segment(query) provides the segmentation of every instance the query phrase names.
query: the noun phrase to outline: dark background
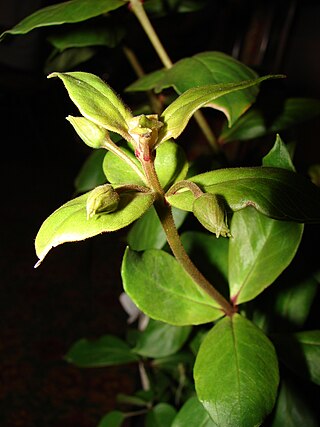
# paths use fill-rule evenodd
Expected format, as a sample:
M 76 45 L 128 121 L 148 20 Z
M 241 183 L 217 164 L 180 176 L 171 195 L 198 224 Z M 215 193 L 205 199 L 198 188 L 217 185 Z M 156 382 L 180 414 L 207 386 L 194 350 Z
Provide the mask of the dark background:
M 79 143 L 70 126 L 63 118 L 74 110 L 61 84 L 47 80 L 41 69 L 50 49 L 45 39 L 49 29 L 42 29 L 23 36 L 8 37 L 0 46 L 1 169 L 2 177 L 1 233 L 0 342 L 0 425 L 6 427 L 74 427 L 94 427 L 103 414 L 114 407 L 116 392 L 130 392 L 134 389 L 136 371 L 134 367 L 82 370 L 71 366 L 63 361 L 63 356 L 74 341 L 83 337 L 93 338 L 108 333 L 124 334 L 127 319 L 118 302 L 121 286 L 119 270 L 124 243 L 121 234 L 104 235 L 80 243 L 63 245 L 50 253 L 43 265 L 34 271 L 33 266 L 37 260 L 33 246 L 35 236 L 43 220 L 56 208 L 72 197 L 74 191 L 73 180 L 90 150 Z M 233 55 L 261 73 L 285 73 L 288 77 L 281 89 L 289 96 L 320 97 L 320 5 L 318 1 L 212 1 L 201 11 L 190 14 L 171 14 L 166 18 L 160 17 L 153 21 L 173 61 L 206 50 L 219 50 Z M 119 92 L 136 78 L 121 51 L 105 49 L 94 59 L 83 65 L 86 70 L 107 76 L 110 84 Z M 319 119 L 314 119 L 306 126 L 296 128 L 299 142 L 295 161 L 299 171 L 305 174 L 311 164 L 320 162 L 319 147 Z M 37 9 L 53 3 L 39 0 L 12 1 L 0 3 L 0 30 L 6 30 Z M 161 66 L 139 27 L 131 16 L 127 23 L 136 27 L 126 42 L 130 47 L 139 46 L 139 54 L 148 73 Z

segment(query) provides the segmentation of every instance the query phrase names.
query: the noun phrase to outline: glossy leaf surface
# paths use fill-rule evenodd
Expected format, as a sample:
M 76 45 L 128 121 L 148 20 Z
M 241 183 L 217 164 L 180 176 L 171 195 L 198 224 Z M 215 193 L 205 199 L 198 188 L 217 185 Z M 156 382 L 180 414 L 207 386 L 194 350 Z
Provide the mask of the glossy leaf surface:
M 165 125 L 159 132 L 159 142 L 172 138 L 176 138 L 183 132 L 191 117 L 197 110 L 203 107 L 215 107 L 215 100 L 225 95 L 245 89 L 253 87 L 268 79 L 275 78 L 284 76 L 266 76 L 252 80 L 247 80 L 236 83 L 215 84 L 203 86 L 194 87 L 186 91 L 170 104 L 161 115 L 160 120 L 161 118 Z
M 320 330 L 314 330 L 312 331 L 305 331 L 294 334 L 282 334 L 276 335 L 273 339 L 281 360 L 291 369 L 299 375 L 310 380 L 320 386 Z
M 248 168 L 238 168 L 220 169 L 192 177 L 190 181 L 196 183 L 203 191 L 212 193 L 223 196 L 230 208 L 234 211 L 240 210 L 247 206 L 253 206 L 260 212 L 275 219 L 314 223 L 320 221 L 320 190 L 308 180 L 298 174 L 284 169 L 265 167 L 250 167 Z M 173 206 L 185 210 L 192 211 L 192 205 L 195 197 L 187 190 L 182 190 L 171 196 L 167 197 L 168 202 Z
M 234 213 L 231 225 L 231 233 L 232 237 L 229 244 L 229 282 L 231 299 L 238 304 L 252 300 L 274 281 L 291 262 L 298 248 L 303 232 L 303 224 L 275 220 L 267 217 L 261 214 L 251 207 L 247 208 Z
M 206 323 L 215 320 L 223 315 L 222 311 L 217 307 L 216 302 L 197 286 L 190 277 L 177 262 L 174 257 L 163 251 L 154 249 L 148 250 L 142 253 L 133 251 L 127 248 L 123 261 L 122 268 L 122 274 L 123 284 L 125 291 L 138 307 L 146 314 L 153 319 L 162 321 L 170 324 L 179 326 Z
M 210 417 L 208 413 L 203 406 L 196 397 L 189 398 L 182 407 L 174 419 L 171 427 L 186 427 L 184 426 L 193 427 L 216 427 L 217 425 Z
M 259 426 L 272 409 L 275 402 L 279 378 L 277 358 L 273 346 L 264 333 L 252 323 L 236 313 L 232 318 L 226 317 L 216 324 L 207 335 L 200 347 L 194 369 L 195 384 L 198 397 L 210 415 L 215 424 L 219 427 L 252 427 Z
M 127 241 L 130 248 L 136 251 L 140 251 L 150 249 L 162 249 L 167 240 L 165 233 L 154 207 L 151 207 L 146 213 L 133 224 L 127 236 Z M 181 226 L 186 216 L 186 212 L 173 207 L 172 212 L 175 224 L 178 229 Z
M 107 84 L 97 76 L 89 73 L 81 72 L 70 72 L 66 73 L 53 73 L 48 76 L 49 78 L 56 77 L 60 78 L 65 86 L 71 99 L 75 104 L 83 116 L 95 123 L 107 129 L 118 133 L 125 138 L 129 138 L 127 122 L 132 116 L 130 111 L 122 102 L 119 98 Z
M 114 10 L 126 4 L 126 0 L 100 0 L 96 1 L 88 0 L 72 0 L 66 2 L 55 4 L 41 9 L 23 19 L 23 20 L 11 29 L 3 33 L 1 36 L 2 37 L 6 34 L 24 34 L 36 28 L 45 26 L 60 25 L 66 23 L 71 23 L 80 22 Z
M 79 241 L 94 236 L 103 232 L 114 231 L 125 227 L 141 216 L 150 207 L 153 202 L 154 198 L 153 194 L 143 193 L 122 193 L 117 211 L 106 214 L 97 215 L 90 219 L 87 219 L 86 204 L 89 192 L 66 203 L 49 216 L 42 225 L 37 235 L 35 243 L 36 251 L 40 262 L 42 261 L 50 249 L 66 242 Z
M 165 70 L 156 71 L 140 79 L 136 82 L 129 86 L 128 90 L 137 91 L 143 91 L 153 89 L 158 92 L 171 86 L 180 94 L 192 88 L 213 84 L 235 83 L 256 78 L 257 74 L 252 70 L 232 57 L 220 52 L 203 52 L 188 58 L 183 59 L 174 64 L 172 68 Z M 246 89 L 240 92 L 226 94 L 223 98 L 212 100 L 212 107 L 222 111 L 228 119 L 229 125 L 233 124 L 236 119 L 248 109 L 250 105 L 254 102 L 259 90 L 257 86 Z
M 320 114 L 320 100 L 309 98 L 287 98 L 284 103 L 281 112 L 267 125 L 266 118 L 261 110 L 253 108 L 238 119 L 231 128 L 224 127 L 219 137 L 220 141 L 225 143 L 235 140 L 243 140 L 255 138 L 271 133 L 280 131 L 291 127 L 308 120 Z
M 191 331 L 191 326 L 180 326 L 178 327 L 150 319 L 147 328 L 139 335 L 133 351 L 139 355 L 154 358 L 165 357 L 175 353 L 181 348 L 187 339 Z
M 127 344 L 116 336 L 106 335 L 94 341 L 90 341 L 86 339 L 82 339 L 74 343 L 66 355 L 65 358 L 68 362 L 80 367 L 97 367 L 117 365 L 138 361 L 139 357 L 131 351 Z

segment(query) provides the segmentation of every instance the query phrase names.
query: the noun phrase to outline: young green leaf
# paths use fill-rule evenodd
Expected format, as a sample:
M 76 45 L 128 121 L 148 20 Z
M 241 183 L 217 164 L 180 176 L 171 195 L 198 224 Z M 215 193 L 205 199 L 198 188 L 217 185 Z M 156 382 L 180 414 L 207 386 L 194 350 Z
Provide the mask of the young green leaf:
M 117 9 L 127 3 L 127 0 L 101 0 L 94 2 L 91 0 L 71 0 L 65 2 L 45 7 L 28 16 L 10 30 L 4 32 L 1 36 L 2 39 L 7 34 L 25 34 L 36 28 L 47 26 L 58 25 L 66 23 L 71 23 L 80 22 L 111 11 Z
M 284 169 L 267 167 L 236 168 L 219 169 L 192 177 L 189 181 L 194 182 L 204 191 L 222 196 L 231 210 L 236 211 L 251 205 L 264 215 L 275 219 L 311 223 L 320 222 L 320 189 L 302 176 L 293 172 Z M 195 198 L 189 190 L 184 189 L 165 198 L 171 205 L 183 210 L 192 211 L 192 206 Z
M 251 207 L 246 208 L 234 213 L 231 225 L 231 231 L 232 237 L 229 243 L 229 283 L 231 299 L 237 304 L 250 301 L 263 291 L 267 286 L 271 285 L 274 281 L 290 263 L 295 255 L 301 240 L 303 229 L 303 224 L 299 224 L 292 222 L 280 221 L 269 218 L 261 214 Z
M 50 249 L 66 242 L 80 241 L 104 232 L 117 230 L 125 227 L 141 216 L 152 204 L 154 200 L 154 195 L 150 193 L 122 193 L 117 211 L 95 216 L 91 219 L 87 219 L 86 204 L 90 192 L 73 199 L 66 203 L 49 216 L 42 225 L 37 235 L 35 243 L 36 251 L 39 260 L 37 264 L 38 266 L 50 250 Z
M 166 242 L 167 241 L 166 236 L 158 216 L 153 206 L 146 212 L 146 213 L 133 224 L 127 236 L 127 240 L 128 244 L 132 250 L 139 251 L 150 249 L 162 249 Z M 178 229 L 182 224 L 186 216 L 186 212 L 173 207 L 172 212 L 175 224 Z
M 83 72 L 70 72 L 66 73 L 52 73 L 47 78 L 57 77 L 61 79 L 66 88 L 71 99 L 75 104 L 83 116 L 98 125 L 119 134 L 125 139 L 130 140 L 130 136 L 128 130 L 127 122 L 132 116 L 130 111 L 123 103 L 110 87 L 102 80 L 98 77 L 92 74 Z
M 183 131 L 187 125 L 192 115 L 199 109 L 203 107 L 210 107 L 214 106 L 213 101 L 227 94 L 255 86 L 268 79 L 282 77 L 284 76 L 270 75 L 252 80 L 247 80 L 236 83 L 217 84 L 195 87 L 186 91 L 170 104 L 165 110 L 160 117 L 165 125 L 159 132 L 159 143 L 171 138 L 177 138 Z
M 305 331 L 292 334 L 278 334 L 273 337 L 273 341 L 277 349 L 280 359 L 291 369 L 300 376 L 306 378 L 319 385 L 320 385 L 320 330 L 315 330 L 311 331 Z
M 197 286 L 190 277 L 183 269 L 173 256 L 163 251 L 152 249 L 141 253 L 133 251 L 127 248 L 124 257 L 122 265 L 122 274 L 123 284 L 125 291 L 138 307 L 146 314 L 153 319 L 162 321 L 170 324 L 180 326 L 206 323 L 220 318 L 223 314 L 216 302 Z
M 217 427 L 217 425 L 210 417 L 208 413 L 203 406 L 199 401 L 197 397 L 190 397 L 182 407 L 174 419 L 171 427 Z
M 271 411 L 275 402 L 279 378 L 277 358 L 273 346 L 264 333 L 252 323 L 238 314 L 231 317 L 227 317 L 218 322 L 207 335 L 200 347 L 194 369 L 195 384 L 198 397 L 210 415 L 215 424 L 219 427 L 254 427 L 260 425 L 264 419 Z
M 139 335 L 133 351 L 139 355 L 154 358 L 165 357 L 175 353 L 182 347 L 190 334 L 191 330 L 191 326 L 182 326 L 178 327 L 150 319 L 147 328 Z
M 179 95 L 191 88 L 213 84 L 238 83 L 245 80 L 250 80 L 258 77 L 254 71 L 235 59 L 221 52 L 211 51 L 213 52 L 202 52 L 191 57 L 182 59 L 176 63 L 169 69 L 158 70 L 141 78 L 126 89 L 130 91 L 144 91 L 153 89 L 157 92 L 172 86 Z M 227 94 L 220 98 L 215 99 L 211 106 L 223 112 L 228 119 L 230 127 L 239 116 L 243 114 L 255 100 L 259 90 L 258 86 L 254 86 L 244 90 Z
M 318 423 L 316 417 L 301 391 L 297 387 L 292 381 L 282 380 L 280 386 L 278 397 L 271 425 L 271 427 L 318 427 Z
M 138 361 L 139 357 L 131 351 L 127 344 L 118 337 L 110 335 L 106 335 L 94 341 L 89 341 L 86 339 L 81 339 L 72 345 L 65 358 L 68 362 L 80 367 L 99 367 L 124 364 Z
M 176 414 L 176 411 L 173 406 L 172 406 L 167 403 L 159 403 L 151 409 L 146 416 L 145 427 L 166 427 L 170 426 Z

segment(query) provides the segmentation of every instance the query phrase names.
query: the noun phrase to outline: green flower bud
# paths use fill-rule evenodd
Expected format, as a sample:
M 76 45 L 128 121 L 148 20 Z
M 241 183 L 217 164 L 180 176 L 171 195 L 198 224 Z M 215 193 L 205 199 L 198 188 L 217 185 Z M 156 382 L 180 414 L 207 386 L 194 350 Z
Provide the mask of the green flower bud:
M 158 135 L 159 129 L 163 126 L 162 122 L 158 120 L 158 114 L 153 114 L 151 115 L 141 115 L 134 117 L 128 121 L 128 131 L 131 136 L 136 144 L 136 151 L 144 153 L 152 151 L 155 147 L 157 143 L 158 139 Z
M 203 193 L 200 197 L 196 198 L 193 204 L 193 212 L 196 217 L 199 221 L 206 229 L 215 234 L 217 238 L 221 235 L 221 236 L 226 237 L 231 237 L 230 231 L 227 224 L 227 219 L 226 212 L 222 203 L 216 195 L 208 193 Z
M 78 117 L 68 116 L 67 119 L 72 125 L 79 136 L 86 144 L 92 148 L 99 148 L 103 146 L 105 141 L 108 136 L 108 131 L 84 117 Z
M 118 206 L 120 198 L 119 194 L 116 192 L 110 184 L 104 184 L 106 185 L 101 185 L 97 187 L 89 193 L 86 204 L 87 218 L 88 219 L 92 218 L 95 215 L 101 213 L 110 213 L 116 210 Z

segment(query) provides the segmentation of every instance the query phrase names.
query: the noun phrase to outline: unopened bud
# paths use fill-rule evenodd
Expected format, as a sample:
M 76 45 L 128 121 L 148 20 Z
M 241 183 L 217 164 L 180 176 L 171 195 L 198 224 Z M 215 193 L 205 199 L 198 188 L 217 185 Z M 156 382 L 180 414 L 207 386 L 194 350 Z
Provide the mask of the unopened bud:
M 108 135 L 108 131 L 100 126 L 96 124 L 84 117 L 78 117 L 68 116 L 67 119 L 72 125 L 79 136 L 86 144 L 92 148 L 98 148 L 102 147 Z
M 151 115 L 140 115 L 132 118 L 128 123 L 129 129 L 128 131 L 138 146 L 145 144 L 147 144 L 150 150 L 154 148 L 157 142 L 158 138 L 158 133 L 159 129 L 163 126 L 162 122 L 158 120 L 158 114 L 153 114 Z
M 227 218 L 225 209 L 221 201 L 216 195 L 208 193 L 203 193 L 200 197 L 196 198 L 193 204 L 193 212 L 195 216 L 204 227 L 211 232 L 216 234 L 217 239 L 220 235 L 226 237 L 231 237 L 230 231 L 227 224 Z
M 94 215 L 102 213 L 110 213 L 116 210 L 118 206 L 120 198 L 119 195 L 113 188 L 110 184 L 105 184 L 97 187 L 89 193 L 86 204 L 87 218 L 88 219 L 92 218 Z

